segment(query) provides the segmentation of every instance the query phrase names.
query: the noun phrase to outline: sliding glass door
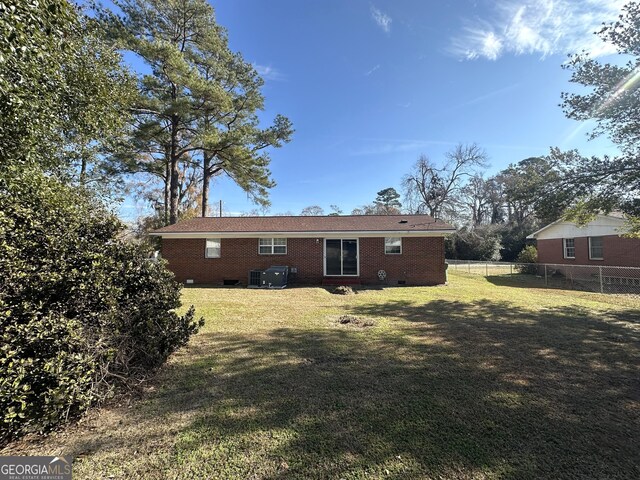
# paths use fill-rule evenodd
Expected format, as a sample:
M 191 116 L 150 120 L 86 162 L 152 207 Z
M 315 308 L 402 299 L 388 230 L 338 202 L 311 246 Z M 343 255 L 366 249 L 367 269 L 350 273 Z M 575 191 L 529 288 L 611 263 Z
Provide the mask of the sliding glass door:
M 358 276 L 358 239 L 325 239 L 325 276 Z

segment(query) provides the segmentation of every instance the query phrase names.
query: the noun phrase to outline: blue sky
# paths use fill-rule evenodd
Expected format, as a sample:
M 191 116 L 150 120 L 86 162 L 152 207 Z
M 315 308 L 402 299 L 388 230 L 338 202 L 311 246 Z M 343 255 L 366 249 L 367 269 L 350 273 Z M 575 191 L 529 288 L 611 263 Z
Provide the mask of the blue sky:
M 373 201 L 377 191 L 390 186 L 400 190 L 401 179 L 421 153 L 437 161 L 457 143 L 475 142 L 489 154 L 490 175 L 523 158 L 546 154 L 551 146 L 579 149 L 584 154 L 616 153 L 608 139 L 587 142 L 586 135 L 591 127 L 565 118 L 559 105 L 561 92 L 577 90 L 568 81 L 570 73 L 560 68 L 568 53 L 586 49 L 596 56 L 605 56 L 613 51 L 593 34 L 601 23 L 615 19 L 624 1 L 609 0 L 508 0 L 444 1 L 398 0 L 393 1 L 337 0 L 229 0 L 212 2 L 219 23 L 228 29 L 230 47 L 256 66 L 265 80 L 266 110 L 260 115 L 266 125 L 278 112 L 291 118 L 296 131 L 290 144 L 271 152 L 271 169 L 277 185 L 271 192 L 271 214 L 286 212 L 298 214 L 303 207 L 318 204 L 327 210 L 335 203 L 348 213 L 357 206 Z M 230 180 L 216 179 L 211 188 L 211 203 L 221 200 L 228 215 L 256 208 Z M 135 213 L 129 199 L 121 210 L 126 218 Z

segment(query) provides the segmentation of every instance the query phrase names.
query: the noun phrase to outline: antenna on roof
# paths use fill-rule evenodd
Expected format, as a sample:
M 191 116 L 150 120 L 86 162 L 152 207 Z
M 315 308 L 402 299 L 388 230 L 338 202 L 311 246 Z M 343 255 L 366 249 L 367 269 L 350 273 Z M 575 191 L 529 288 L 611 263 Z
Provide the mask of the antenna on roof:
M 219 217 L 221 218 L 223 216 L 222 211 L 222 199 L 220 199 L 219 204 Z

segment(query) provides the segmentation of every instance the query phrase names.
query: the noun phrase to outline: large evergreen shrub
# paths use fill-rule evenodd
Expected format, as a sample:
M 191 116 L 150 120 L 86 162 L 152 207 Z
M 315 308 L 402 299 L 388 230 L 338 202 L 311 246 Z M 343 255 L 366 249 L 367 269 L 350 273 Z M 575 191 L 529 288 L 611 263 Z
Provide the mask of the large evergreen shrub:
M 500 260 L 500 252 L 501 242 L 500 229 L 490 225 L 469 229 L 465 227 L 459 230 L 454 234 L 449 236 L 445 241 L 445 250 L 446 258 L 465 260 L 475 260 L 496 261 Z
M 0 176 L 0 332 L 0 443 L 17 434 L 45 430 L 77 414 L 105 396 L 117 385 L 140 377 L 162 364 L 173 351 L 184 345 L 202 322 L 195 320 L 193 306 L 183 316 L 175 312 L 180 306 L 180 288 L 163 264 L 150 261 L 142 248 L 121 240 L 122 224 L 86 191 L 64 185 L 36 170 L 7 169 Z
M 522 251 L 518 255 L 516 259 L 517 264 L 517 268 L 521 273 L 532 274 L 536 274 L 538 269 L 537 264 L 536 266 L 538 260 L 536 247 L 532 245 L 529 245 L 524 247 Z

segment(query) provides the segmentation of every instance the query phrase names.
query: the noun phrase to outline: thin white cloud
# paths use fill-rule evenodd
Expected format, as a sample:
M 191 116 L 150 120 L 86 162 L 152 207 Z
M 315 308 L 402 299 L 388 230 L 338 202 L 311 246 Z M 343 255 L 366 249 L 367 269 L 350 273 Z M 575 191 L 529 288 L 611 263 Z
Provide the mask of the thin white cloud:
M 392 18 L 374 6 L 372 4 L 371 9 L 371 15 L 374 21 L 385 33 L 389 33 L 391 30 Z
M 554 54 L 576 53 L 585 50 L 593 56 L 605 55 L 615 52 L 615 48 L 604 42 L 594 33 L 601 27 L 602 23 L 616 20 L 627 0 L 496 0 L 488 16 L 491 20 L 482 19 L 467 21 L 462 33 L 452 39 L 451 50 L 459 58 L 470 59 L 484 58 L 491 60 L 496 60 L 506 54 L 518 55 L 535 54 L 545 57 Z
M 380 64 L 378 64 L 366 72 L 365 73 L 364 75 L 367 76 L 369 76 L 380 68 Z
M 453 145 L 456 143 L 447 141 L 433 140 L 401 139 L 369 138 L 357 139 L 365 144 L 349 151 L 348 154 L 355 157 L 362 156 L 378 155 L 408 152 L 418 152 L 425 149 L 430 146 L 437 145 Z
M 286 76 L 276 68 L 269 65 L 262 65 L 254 63 L 253 66 L 258 74 L 265 80 L 276 81 L 286 81 Z
M 502 94 L 513 90 L 519 86 L 519 82 L 515 84 L 509 85 L 489 92 L 466 101 L 462 103 L 451 108 L 452 110 L 469 106 L 480 103 L 493 98 Z

